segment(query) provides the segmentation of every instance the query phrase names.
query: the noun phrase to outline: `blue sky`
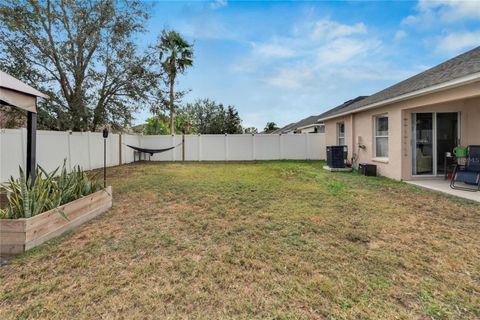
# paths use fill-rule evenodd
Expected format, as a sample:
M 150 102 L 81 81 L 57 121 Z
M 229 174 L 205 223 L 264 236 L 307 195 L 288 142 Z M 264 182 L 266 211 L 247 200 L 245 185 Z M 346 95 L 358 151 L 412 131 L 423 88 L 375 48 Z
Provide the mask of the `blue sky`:
M 281 126 L 313 114 L 318 114 L 359 95 L 368 95 L 426 69 L 458 54 L 480 45 L 480 1 L 387 1 L 307 2 L 301 1 L 277 2 L 232 1 L 221 0 L 217 1 L 202 1 L 154 2 L 151 10 L 152 16 L 148 26 L 148 32 L 140 40 L 145 43 L 153 42 L 160 31 L 166 27 L 179 31 L 185 38 L 194 43 L 195 52 L 194 67 L 179 79 L 179 88 L 192 90 L 183 101 L 189 102 L 199 98 L 209 98 L 221 103 L 235 105 L 242 117 L 244 126 L 254 126 L 262 129 L 267 121 L 273 121 Z M 149 115 L 148 111 L 138 113 L 136 123 L 142 123 Z

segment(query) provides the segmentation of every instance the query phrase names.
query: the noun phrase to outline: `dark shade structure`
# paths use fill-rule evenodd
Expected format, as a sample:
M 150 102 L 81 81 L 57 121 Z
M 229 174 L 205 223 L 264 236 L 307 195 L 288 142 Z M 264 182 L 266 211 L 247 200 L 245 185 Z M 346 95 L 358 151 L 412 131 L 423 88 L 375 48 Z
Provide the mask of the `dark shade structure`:
M 18 108 L 27 111 L 27 150 L 26 169 L 27 177 L 31 178 L 32 184 L 35 180 L 36 154 L 36 140 L 37 118 L 37 98 L 48 98 L 48 96 L 28 85 L 4 72 L 0 70 L 0 106 L 6 106 Z

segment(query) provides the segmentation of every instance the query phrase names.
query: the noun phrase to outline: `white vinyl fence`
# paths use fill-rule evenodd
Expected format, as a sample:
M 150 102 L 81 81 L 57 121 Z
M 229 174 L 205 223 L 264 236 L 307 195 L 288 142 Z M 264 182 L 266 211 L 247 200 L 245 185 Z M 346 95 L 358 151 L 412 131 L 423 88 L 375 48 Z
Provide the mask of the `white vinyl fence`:
M 325 159 L 325 134 L 298 134 L 276 135 L 271 134 L 207 135 L 185 135 L 185 161 L 241 161 L 264 160 L 293 159 L 300 160 L 316 160 Z M 66 160 L 68 168 L 78 165 L 87 170 L 103 167 L 103 138 L 101 133 L 77 132 L 37 131 L 37 163 L 48 171 L 54 170 Z M 155 161 L 182 161 L 182 136 L 151 136 L 110 134 L 107 140 L 107 166 L 112 166 L 134 162 L 134 151 L 126 146 L 127 144 L 144 148 L 159 149 L 178 146 L 174 149 L 163 153 L 155 154 L 150 160 Z M 24 167 L 26 156 L 26 129 L 0 129 L 0 182 L 4 182 L 11 176 L 17 177 L 19 165 Z

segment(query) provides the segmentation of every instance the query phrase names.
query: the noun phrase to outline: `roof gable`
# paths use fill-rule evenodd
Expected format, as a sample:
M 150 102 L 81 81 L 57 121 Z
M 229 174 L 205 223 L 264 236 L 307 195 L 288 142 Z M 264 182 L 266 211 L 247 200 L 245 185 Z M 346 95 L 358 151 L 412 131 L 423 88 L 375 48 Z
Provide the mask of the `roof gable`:
M 411 93 L 437 85 L 444 83 L 480 72 L 480 46 L 444 62 L 436 66 L 378 92 L 364 99 L 357 101 L 346 106 L 342 105 L 334 108 L 322 114 L 319 118 L 323 119 L 337 115 L 350 113 L 354 112 L 358 109 L 407 94 Z

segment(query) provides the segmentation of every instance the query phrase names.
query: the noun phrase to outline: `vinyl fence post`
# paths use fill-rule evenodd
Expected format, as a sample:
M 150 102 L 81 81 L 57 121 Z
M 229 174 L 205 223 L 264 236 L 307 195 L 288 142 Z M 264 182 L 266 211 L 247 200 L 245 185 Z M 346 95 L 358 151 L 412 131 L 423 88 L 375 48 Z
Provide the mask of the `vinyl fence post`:
M 198 138 L 198 161 L 202 161 L 202 151 L 201 153 L 202 147 L 202 137 L 199 133 Z
M 91 132 L 89 131 L 85 133 L 87 134 L 87 139 L 88 151 L 87 149 L 88 157 L 88 170 L 90 170 L 92 169 L 91 156 Z M 82 135 L 83 137 L 83 134 Z
M 185 134 L 183 131 L 182 138 L 182 160 L 184 163 L 185 159 Z
M 225 152 L 225 157 L 224 155 L 225 161 L 228 161 L 228 136 L 226 133 L 224 136 Z
M 175 154 L 175 149 L 172 149 L 172 153 L 171 151 L 172 156 L 172 160 L 174 163 L 176 159 Z M 174 146 L 175 144 L 175 135 L 171 135 L 172 139 L 172 144 L 170 145 Z
M 122 135 L 123 134 L 119 133 L 119 165 L 122 165 Z
M 68 147 L 67 160 L 68 165 L 70 172 L 72 169 L 72 162 L 71 145 L 71 133 L 70 131 L 66 131 L 65 133 L 67 138 L 67 149 Z
M 283 160 L 284 159 L 283 152 L 284 154 L 283 147 L 283 138 L 281 132 L 279 135 L 279 155 L 280 160 Z
M 255 135 L 256 134 L 252 133 L 252 160 L 256 160 L 256 140 Z
M 306 160 L 310 160 L 309 153 L 309 133 L 305 133 L 305 156 Z

